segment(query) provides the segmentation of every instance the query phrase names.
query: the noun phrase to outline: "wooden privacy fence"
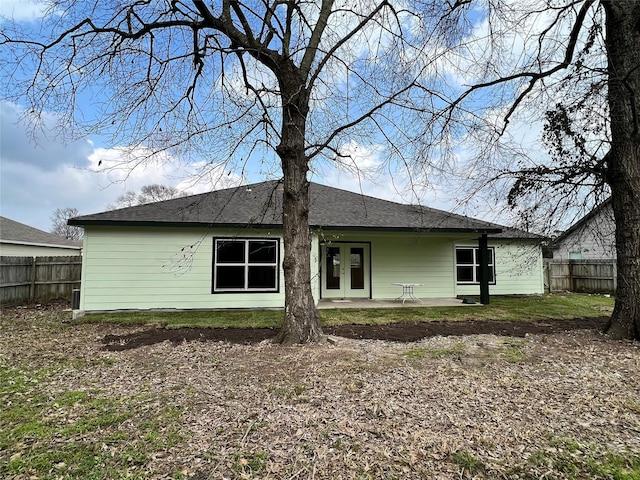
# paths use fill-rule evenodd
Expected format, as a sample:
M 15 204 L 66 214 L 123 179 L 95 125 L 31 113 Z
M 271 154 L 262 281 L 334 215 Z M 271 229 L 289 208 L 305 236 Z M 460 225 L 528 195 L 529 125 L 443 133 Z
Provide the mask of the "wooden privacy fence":
M 616 289 L 617 270 L 615 260 L 575 260 L 545 260 L 545 287 L 551 292 L 565 291 L 583 293 L 614 293 Z
M 63 298 L 71 299 L 73 288 L 80 288 L 82 261 L 82 256 L 29 257 L 0 256 L 0 304 L 13 304 L 38 299 Z

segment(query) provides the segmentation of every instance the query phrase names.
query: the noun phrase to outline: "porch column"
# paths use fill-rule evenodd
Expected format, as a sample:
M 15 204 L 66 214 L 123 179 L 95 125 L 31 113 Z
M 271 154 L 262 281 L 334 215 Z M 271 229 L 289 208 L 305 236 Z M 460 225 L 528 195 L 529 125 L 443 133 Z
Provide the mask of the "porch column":
M 479 245 L 480 279 L 479 277 L 480 287 L 480 302 L 485 305 L 489 305 L 489 262 L 488 239 L 487 234 L 484 234 L 478 239 Z

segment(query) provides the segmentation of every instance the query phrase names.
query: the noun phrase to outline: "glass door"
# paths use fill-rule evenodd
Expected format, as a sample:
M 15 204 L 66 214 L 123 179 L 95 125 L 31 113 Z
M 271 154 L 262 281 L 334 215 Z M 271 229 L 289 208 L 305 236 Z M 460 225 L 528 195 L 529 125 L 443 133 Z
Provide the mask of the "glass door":
M 350 271 L 350 279 L 349 288 L 351 291 L 356 290 L 365 290 L 365 272 L 364 263 L 365 265 L 364 251 L 364 247 L 349 247 Z
M 326 288 L 328 290 L 335 290 L 342 291 L 343 282 L 341 282 L 342 275 L 341 254 L 341 247 L 326 247 L 326 256 L 325 254 L 326 262 L 325 268 Z
M 322 286 L 322 298 L 369 298 L 370 294 L 369 255 L 369 244 L 348 244 L 323 245 Z

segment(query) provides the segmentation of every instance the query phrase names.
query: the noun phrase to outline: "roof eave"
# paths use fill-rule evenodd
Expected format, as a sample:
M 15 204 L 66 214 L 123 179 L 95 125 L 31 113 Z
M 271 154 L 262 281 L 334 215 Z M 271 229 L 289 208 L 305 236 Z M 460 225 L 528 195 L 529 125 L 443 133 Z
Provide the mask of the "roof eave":
M 137 221 L 107 220 L 92 220 L 70 219 L 67 223 L 72 226 L 88 227 L 91 226 L 105 226 L 144 227 L 177 227 L 182 228 L 186 227 L 199 228 L 246 228 L 267 229 L 282 228 L 282 224 L 238 223 L 177 222 Z M 435 227 L 394 227 L 372 226 L 328 225 L 321 225 L 315 224 L 309 226 L 313 230 L 331 230 L 370 231 L 393 232 L 436 233 L 462 233 L 485 234 L 497 234 L 503 231 L 501 228 L 467 228 L 461 227 L 453 228 L 449 227 L 445 228 Z
M 339 230 L 362 231 L 374 231 L 397 232 L 435 233 L 469 233 L 488 234 L 501 233 L 503 230 L 499 228 L 488 228 L 484 229 L 478 228 L 462 228 L 464 227 L 454 228 L 424 227 L 392 227 L 370 226 L 351 226 L 345 225 L 341 226 L 329 225 L 310 225 L 310 228 L 320 230 Z
M 0 243 L 17 245 L 52 248 L 69 249 L 78 250 L 82 250 L 82 246 L 74 245 L 61 244 L 47 243 L 38 242 L 18 241 L 12 240 L 0 239 Z
M 147 221 L 134 221 L 112 220 L 78 220 L 72 219 L 68 221 L 68 225 L 81 227 L 94 226 L 106 226 L 145 227 L 181 227 L 218 228 L 259 228 L 263 229 L 278 228 L 282 228 L 281 224 L 238 223 L 219 223 L 197 222 L 169 222 Z

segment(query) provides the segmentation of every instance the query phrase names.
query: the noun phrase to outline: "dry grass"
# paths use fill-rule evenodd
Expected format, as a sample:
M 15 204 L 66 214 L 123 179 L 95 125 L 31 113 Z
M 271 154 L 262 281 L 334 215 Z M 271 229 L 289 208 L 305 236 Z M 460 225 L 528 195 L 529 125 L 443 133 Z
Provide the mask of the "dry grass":
M 6 407 L 0 415 L 0 474 L 5 478 L 189 478 L 333 479 L 588 478 L 640 479 L 640 349 L 637 343 L 613 342 L 592 331 L 530 336 L 524 339 L 483 335 L 449 338 L 438 337 L 409 344 L 335 338 L 335 344 L 307 347 L 279 347 L 266 342 L 251 346 L 211 342 L 163 343 L 120 352 L 101 351 L 101 339 L 108 334 L 121 334 L 141 327 L 61 324 L 59 311 L 6 313 L 0 321 L 0 400 Z

